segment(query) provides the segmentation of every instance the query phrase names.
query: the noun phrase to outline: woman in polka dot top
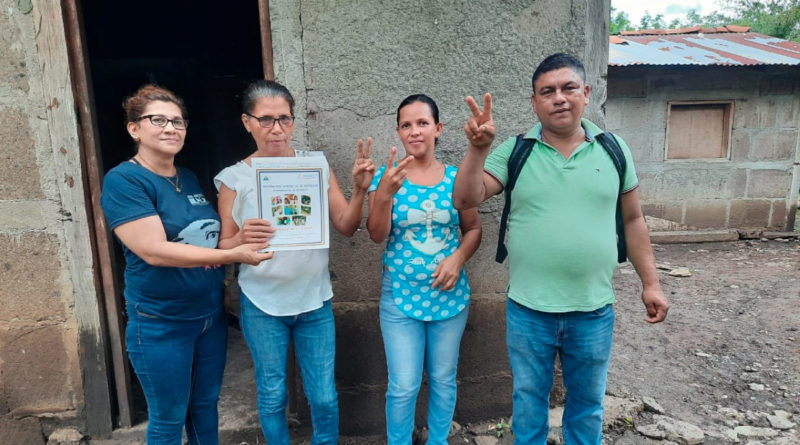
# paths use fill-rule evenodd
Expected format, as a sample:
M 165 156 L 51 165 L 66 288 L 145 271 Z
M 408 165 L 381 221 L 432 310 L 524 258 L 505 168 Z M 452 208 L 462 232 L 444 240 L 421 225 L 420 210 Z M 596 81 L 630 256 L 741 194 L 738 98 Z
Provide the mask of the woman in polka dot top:
M 428 445 L 446 444 L 456 401 L 456 373 L 460 341 L 467 319 L 470 289 L 463 265 L 479 247 L 482 231 L 477 209 L 458 211 L 452 205 L 452 190 L 457 168 L 435 160 L 434 149 L 443 128 L 436 103 L 426 95 L 411 95 L 401 102 L 397 112 L 397 133 L 404 146 L 407 156 L 395 164 L 396 148 L 392 148 L 386 166 L 379 168 L 369 188 L 369 212 L 367 226 L 371 239 L 377 243 L 387 241 L 383 259 L 382 292 L 380 306 L 380 319 L 389 373 L 386 406 L 388 444 L 410 444 L 414 425 L 414 410 L 424 368 L 429 380 L 428 425 L 429 430 Z M 463 236 L 459 242 L 459 227 Z

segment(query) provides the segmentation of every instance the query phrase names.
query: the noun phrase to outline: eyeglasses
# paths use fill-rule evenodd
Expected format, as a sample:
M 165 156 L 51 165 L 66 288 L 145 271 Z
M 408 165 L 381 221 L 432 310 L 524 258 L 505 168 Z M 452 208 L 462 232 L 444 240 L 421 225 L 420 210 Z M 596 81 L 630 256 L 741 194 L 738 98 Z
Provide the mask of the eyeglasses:
M 174 129 L 179 130 L 185 130 L 188 126 L 188 120 L 180 118 L 170 119 L 162 115 L 144 115 L 137 119 L 137 121 L 147 118 L 152 125 L 159 127 L 166 127 L 170 123 L 172 123 Z
M 248 116 L 257 120 L 259 124 L 259 126 L 266 129 L 270 129 L 274 126 L 275 122 L 278 122 L 282 128 L 292 125 L 295 118 L 293 116 L 283 115 L 278 117 L 266 116 L 257 117 L 248 113 L 244 113 Z

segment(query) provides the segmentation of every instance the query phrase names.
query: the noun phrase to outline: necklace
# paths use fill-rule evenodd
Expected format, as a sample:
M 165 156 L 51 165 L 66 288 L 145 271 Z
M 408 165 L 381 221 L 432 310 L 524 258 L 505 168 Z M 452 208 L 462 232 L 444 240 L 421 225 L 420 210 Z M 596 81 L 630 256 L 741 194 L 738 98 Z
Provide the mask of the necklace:
M 176 171 L 175 178 L 174 182 L 169 176 L 161 175 L 155 172 L 153 168 L 147 163 L 142 159 L 141 160 L 136 157 L 132 157 L 131 161 L 138 165 L 144 167 L 166 180 L 174 188 L 177 193 L 181 193 L 181 189 L 179 181 L 179 171 L 176 166 Z

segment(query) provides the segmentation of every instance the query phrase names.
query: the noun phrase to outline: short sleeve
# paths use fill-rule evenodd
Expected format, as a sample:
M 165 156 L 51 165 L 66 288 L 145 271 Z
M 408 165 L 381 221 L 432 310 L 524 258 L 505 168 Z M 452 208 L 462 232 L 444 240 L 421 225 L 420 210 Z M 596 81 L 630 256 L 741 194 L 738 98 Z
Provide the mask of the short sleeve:
M 112 170 L 105 176 L 101 198 L 101 205 L 109 225 L 112 230 L 125 223 L 157 214 L 153 198 L 148 194 L 144 184 L 134 176 L 118 171 Z
M 622 150 L 626 160 L 626 168 L 623 182 L 622 193 L 628 192 L 634 189 L 638 186 L 638 180 L 631 152 L 625 141 L 621 137 L 614 135 Z
M 488 155 L 484 165 L 484 170 L 498 180 L 504 187 L 507 182 L 508 178 L 508 160 L 516 142 L 516 137 L 510 137 Z
M 385 165 L 380 167 L 379 168 L 375 174 L 368 188 L 367 192 L 373 192 L 378 189 L 378 185 L 385 171 L 386 166 Z
M 214 177 L 214 187 L 216 187 L 218 192 L 221 189 L 223 184 L 230 189 L 236 191 L 236 175 L 232 167 L 226 167 Z

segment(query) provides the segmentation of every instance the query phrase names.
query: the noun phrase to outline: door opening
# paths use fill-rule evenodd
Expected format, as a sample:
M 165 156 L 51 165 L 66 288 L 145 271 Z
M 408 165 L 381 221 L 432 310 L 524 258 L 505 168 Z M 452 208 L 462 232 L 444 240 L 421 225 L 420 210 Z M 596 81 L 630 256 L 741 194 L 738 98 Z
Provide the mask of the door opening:
M 94 107 L 97 158 L 101 177 L 105 172 L 134 155 L 134 147 L 125 129 L 124 114 L 121 105 L 124 98 L 146 83 L 154 83 L 172 90 L 185 101 L 191 123 L 183 149 L 176 159 L 176 164 L 190 169 L 197 175 L 207 197 L 216 207 L 216 192 L 212 182 L 213 176 L 223 168 L 244 157 L 252 151 L 254 144 L 240 124 L 240 94 L 248 82 L 264 77 L 262 57 L 262 25 L 259 18 L 260 1 L 238 1 L 224 3 L 181 0 L 134 7 L 124 3 L 85 1 L 80 4 L 90 88 Z M 115 416 L 118 424 L 125 426 L 143 421 L 146 415 L 146 407 L 136 378 L 117 380 L 116 391 L 121 403 Z M 117 311 L 124 306 L 122 292 L 124 261 L 118 243 L 114 242 L 116 289 L 116 307 L 106 306 L 106 311 Z M 124 330 L 118 336 L 124 352 Z M 127 355 L 122 354 L 123 366 L 128 368 Z M 133 394 L 131 401 L 122 393 Z

